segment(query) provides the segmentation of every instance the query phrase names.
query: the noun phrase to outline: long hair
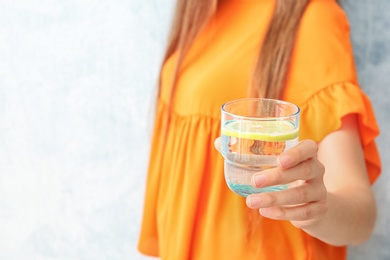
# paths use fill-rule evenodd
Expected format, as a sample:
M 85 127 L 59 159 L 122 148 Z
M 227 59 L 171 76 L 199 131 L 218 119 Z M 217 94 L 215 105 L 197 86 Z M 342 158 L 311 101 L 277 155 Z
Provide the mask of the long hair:
M 273 15 L 267 32 L 262 44 L 252 79 L 248 91 L 248 95 L 254 97 L 280 98 L 285 85 L 290 63 L 291 56 L 294 45 L 296 33 L 303 13 L 307 5 L 310 0 L 277 0 Z M 179 69 L 185 55 L 195 38 L 217 7 L 218 0 L 178 0 L 169 38 L 167 47 L 163 61 L 163 65 L 174 52 L 178 51 L 178 57 L 175 71 L 173 77 L 173 84 L 171 93 L 171 97 L 177 81 Z M 161 72 L 160 74 L 160 85 L 161 83 Z

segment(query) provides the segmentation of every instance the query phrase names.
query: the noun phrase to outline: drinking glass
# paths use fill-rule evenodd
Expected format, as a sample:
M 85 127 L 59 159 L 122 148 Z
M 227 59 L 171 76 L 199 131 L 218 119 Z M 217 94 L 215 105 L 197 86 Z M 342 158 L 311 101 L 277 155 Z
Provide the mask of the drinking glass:
M 253 187 L 251 183 L 252 175 L 268 168 L 276 167 L 276 159 L 282 153 L 298 143 L 299 130 L 300 108 L 294 104 L 280 100 L 260 98 L 247 98 L 230 101 L 222 105 L 221 140 L 221 151 L 224 158 L 224 174 L 227 185 L 234 192 L 245 197 L 253 193 L 257 193 L 275 191 L 286 189 L 288 184 L 259 188 Z

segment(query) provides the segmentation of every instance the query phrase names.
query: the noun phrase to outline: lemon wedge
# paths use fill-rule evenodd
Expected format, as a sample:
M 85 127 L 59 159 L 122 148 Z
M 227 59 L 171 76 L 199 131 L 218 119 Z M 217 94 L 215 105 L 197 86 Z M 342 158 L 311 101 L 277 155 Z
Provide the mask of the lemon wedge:
M 298 130 L 292 122 L 286 121 L 261 121 L 239 120 L 232 120 L 226 122 L 222 127 L 221 133 L 226 136 L 249 139 L 257 140 L 274 142 L 285 141 L 295 139 L 298 137 Z

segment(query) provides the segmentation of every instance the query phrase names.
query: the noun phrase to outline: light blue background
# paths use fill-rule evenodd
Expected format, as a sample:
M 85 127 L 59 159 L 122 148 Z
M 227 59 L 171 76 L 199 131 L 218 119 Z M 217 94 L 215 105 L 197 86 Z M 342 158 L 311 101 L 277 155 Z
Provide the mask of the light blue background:
M 139 254 L 135 248 L 139 230 L 148 157 L 152 116 L 151 111 L 159 67 L 161 61 L 172 8 L 173 0 L 53 0 L 0 0 L 0 259 L 5 260 L 132 259 L 150 259 Z M 351 248 L 351 259 L 390 259 L 389 223 L 385 220 L 389 215 L 390 193 L 387 188 L 390 184 L 389 167 L 390 127 L 388 117 L 389 108 L 390 52 L 388 43 L 390 39 L 390 18 L 386 17 L 385 10 L 389 10 L 390 4 L 387 0 L 344 0 L 344 4 L 351 21 L 354 45 L 362 85 L 373 101 L 382 132 L 378 142 L 383 158 L 384 171 L 375 188 L 379 204 L 378 224 L 371 240 L 364 245 Z

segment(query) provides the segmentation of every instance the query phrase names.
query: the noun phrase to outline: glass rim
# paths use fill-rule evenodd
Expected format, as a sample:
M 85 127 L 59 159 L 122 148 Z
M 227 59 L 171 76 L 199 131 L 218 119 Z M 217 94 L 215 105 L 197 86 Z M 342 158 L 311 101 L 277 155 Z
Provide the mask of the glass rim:
M 236 99 L 226 102 L 221 106 L 221 110 L 225 115 L 229 115 L 233 117 L 241 119 L 254 120 L 261 120 L 265 121 L 276 120 L 283 120 L 299 116 L 300 114 L 300 107 L 290 102 L 282 100 L 267 98 L 243 98 L 239 99 Z M 265 100 L 277 103 L 281 103 L 287 105 L 295 107 L 297 111 L 296 112 L 289 115 L 279 116 L 261 117 L 245 116 L 239 115 L 226 111 L 225 107 L 234 103 L 242 103 L 248 101 L 262 101 L 260 100 Z

